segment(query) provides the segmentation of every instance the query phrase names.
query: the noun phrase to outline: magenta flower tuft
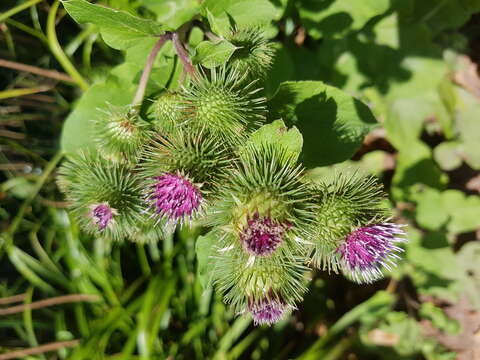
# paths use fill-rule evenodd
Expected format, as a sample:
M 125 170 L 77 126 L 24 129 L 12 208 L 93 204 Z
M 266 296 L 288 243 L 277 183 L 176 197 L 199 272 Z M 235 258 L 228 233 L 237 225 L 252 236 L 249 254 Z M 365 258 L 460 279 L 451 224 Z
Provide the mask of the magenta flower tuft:
M 254 321 L 254 325 L 271 325 L 281 320 L 287 311 L 287 309 L 290 307 L 284 303 L 280 299 L 274 298 L 265 298 L 261 300 L 256 302 L 250 301 L 248 306 L 249 310 Z
M 246 251 L 256 256 L 265 256 L 269 255 L 275 251 L 281 243 L 284 237 L 285 232 L 288 226 L 277 222 L 269 217 L 261 217 L 258 212 L 255 212 L 254 216 L 247 220 L 247 225 L 242 230 L 240 234 L 240 239 Z
M 406 242 L 405 238 L 398 236 L 404 236 L 405 232 L 401 229 L 402 225 L 386 223 L 361 227 L 350 233 L 346 238 L 344 243 L 337 248 L 337 252 L 340 256 L 340 261 L 344 269 L 352 276 L 353 280 L 360 283 L 365 282 L 370 283 L 383 277 L 381 269 L 383 267 L 390 271 L 392 266 L 395 266 L 395 260 L 400 258 L 395 253 L 404 251 L 394 244 L 401 242 Z
M 184 177 L 179 174 L 165 173 L 154 178 L 155 182 L 152 186 L 152 188 L 148 198 L 157 215 L 164 216 L 170 221 L 174 223 L 181 222 L 186 218 L 191 218 L 200 208 L 202 200 L 202 196 L 200 191 L 194 184 Z
M 111 208 L 107 203 L 102 203 L 100 204 L 92 205 L 90 214 L 95 225 L 97 225 L 100 231 L 104 230 L 111 222 L 113 220 L 113 216 L 117 214 L 116 210 Z

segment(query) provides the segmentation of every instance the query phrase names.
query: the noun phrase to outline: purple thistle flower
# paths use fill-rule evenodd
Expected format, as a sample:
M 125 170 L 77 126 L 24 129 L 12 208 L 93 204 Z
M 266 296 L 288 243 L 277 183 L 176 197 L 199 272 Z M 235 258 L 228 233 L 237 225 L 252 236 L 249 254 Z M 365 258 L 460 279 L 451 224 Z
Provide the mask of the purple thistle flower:
M 289 306 L 277 298 L 272 298 L 266 297 L 260 300 L 256 301 L 249 300 L 248 309 L 254 321 L 254 325 L 271 325 L 280 321 L 288 310 Z
M 172 223 L 182 222 L 184 218 L 190 218 L 199 210 L 202 200 L 202 196 L 200 190 L 192 182 L 179 174 L 165 173 L 154 178 L 155 182 L 152 186 L 151 192 L 148 196 L 148 200 L 151 201 L 151 205 L 158 215 L 167 217 Z
M 383 277 L 381 269 L 383 267 L 390 271 L 391 269 L 390 265 L 395 266 L 395 260 L 400 258 L 395 254 L 404 250 L 394 244 L 407 241 L 406 239 L 398 236 L 404 236 L 405 232 L 401 229 L 402 225 L 387 223 L 382 224 L 370 225 L 356 229 L 347 236 L 344 243 L 337 248 L 337 253 L 340 254 L 340 261 L 343 266 L 356 282 L 365 282 L 370 283 Z
M 113 215 L 117 215 L 117 211 L 109 206 L 107 202 L 99 204 L 93 205 L 89 208 L 91 209 L 90 215 L 95 225 L 97 225 L 100 231 L 104 230 L 111 222 L 113 219 Z
M 284 233 L 289 226 L 277 222 L 269 217 L 260 217 L 258 210 L 253 216 L 247 220 L 247 225 L 242 230 L 240 234 L 240 239 L 246 251 L 256 256 L 265 256 L 269 255 L 275 251 L 281 243 L 284 237 Z

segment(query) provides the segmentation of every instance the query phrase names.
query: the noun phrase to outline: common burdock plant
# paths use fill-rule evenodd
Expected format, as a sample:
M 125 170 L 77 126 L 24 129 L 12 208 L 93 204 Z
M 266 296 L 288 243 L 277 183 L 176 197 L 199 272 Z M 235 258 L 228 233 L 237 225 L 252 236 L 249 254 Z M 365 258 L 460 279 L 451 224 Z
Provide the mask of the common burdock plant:
M 67 197 L 72 213 L 86 232 L 104 239 L 154 242 L 171 235 L 180 226 L 200 225 L 210 241 L 203 255 L 198 252 L 199 263 L 208 265 L 208 278 L 236 314 L 248 314 L 256 325 L 272 325 L 284 318 L 302 301 L 311 273 L 308 264 L 318 269 L 341 272 L 356 282 L 371 282 L 381 277 L 384 269 L 390 270 L 397 259 L 405 235 L 400 227 L 391 222 L 391 216 L 384 205 L 384 194 L 373 178 L 341 173 L 332 181 L 312 183 L 299 159 L 306 158 L 315 164 L 315 155 L 302 153 L 303 138 L 298 128 L 288 129 L 284 124 L 298 124 L 311 133 L 304 141 L 311 141 L 306 149 L 313 149 L 311 134 L 316 134 L 311 111 L 322 125 L 322 136 L 331 122 L 342 140 L 339 144 L 361 143 L 361 135 L 366 131 L 362 119 L 349 120 L 358 112 L 369 116 L 369 110 L 345 93 L 319 82 L 284 82 L 267 102 L 262 86 L 268 78 L 273 63 L 274 45 L 264 37 L 264 27 L 234 27 L 230 32 L 216 24 L 214 15 L 202 29 L 218 29 L 221 35 L 206 31 L 197 52 L 199 64 L 193 65 L 184 37 L 192 27 L 188 21 L 177 31 L 166 32 L 151 22 L 138 21 L 134 23 L 146 27 L 138 34 L 159 35 L 146 61 L 131 103 L 120 108 L 105 103 L 94 118 L 91 145 L 98 153 L 82 153 L 70 156 L 60 168 L 58 184 Z M 157 56 L 169 40 L 182 68 L 182 75 L 175 71 L 161 88 L 147 86 Z M 96 4 L 64 2 L 74 12 L 92 11 Z M 162 62 L 177 68 L 168 49 L 162 55 Z M 121 48 L 127 44 L 116 44 L 123 32 L 115 32 L 114 38 L 104 37 Z M 120 24 L 133 22 L 131 15 L 121 16 Z M 265 121 L 283 118 L 263 127 Z M 319 159 L 321 164 L 329 163 L 328 159 Z M 109 9 L 98 8 L 104 15 Z M 122 73 L 116 69 L 114 78 Z
M 257 323 L 261 324 L 268 323 L 267 318 L 278 320 L 289 310 L 302 300 L 302 296 L 306 291 L 307 279 L 306 275 L 308 268 L 303 265 L 304 258 L 298 255 L 294 255 L 285 243 L 267 256 L 258 256 L 248 253 L 239 243 L 238 238 L 217 228 L 214 233 L 217 240 L 211 256 L 212 267 L 211 272 L 212 281 L 218 291 L 223 295 L 224 301 L 230 305 L 236 313 L 241 314 L 245 313 L 250 314 Z M 271 311 L 276 310 L 276 315 L 272 313 L 268 314 L 268 304 L 272 305 Z M 260 320 L 263 315 L 265 321 Z

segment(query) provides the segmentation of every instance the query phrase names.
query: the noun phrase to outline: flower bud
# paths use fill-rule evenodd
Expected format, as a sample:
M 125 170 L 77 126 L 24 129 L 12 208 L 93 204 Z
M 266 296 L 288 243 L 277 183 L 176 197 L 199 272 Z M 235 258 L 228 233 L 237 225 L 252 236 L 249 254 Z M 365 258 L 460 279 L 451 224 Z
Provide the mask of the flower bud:
M 77 219 L 82 228 L 89 233 L 106 237 L 116 240 L 121 240 L 131 235 L 131 230 L 143 223 L 140 183 L 125 164 L 112 163 L 97 155 L 81 153 L 66 160 L 59 169 L 58 181 L 61 189 L 65 192 L 72 213 Z
M 99 153 L 106 159 L 115 162 L 129 164 L 135 164 L 142 148 L 148 141 L 151 136 L 151 132 L 149 129 L 149 124 L 140 118 L 137 112 L 131 111 L 126 107 L 123 108 L 111 106 L 109 111 L 105 111 L 102 116 L 94 121 L 95 140 Z
M 342 272 L 348 277 L 359 283 L 370 283 L 383 277 L 382 268 L 391 271 L 391 267 L 395 265 L 395 260 L 399 259 L 398 253 L 404 251 L 395 244 L 405 242 L 404 233 L 401 225 L 389 223 L 381 223 L 359 227 L 348 234 L 336 251 L 339 255 Z
M 306 269 L 303 265 L 306 246 L 303 236 L 307 234 L 313 220 L 314 208 L 308 186 L 303 180 L 301 166 L 296 165 L 296 157 L 279 145 L 249 143 L 239 151 L 240 156 L 234 167 L 226 172 L 226 180 L 215 199 L 211 210 L 207 216 L 207 223 L 215 226 L 218 239 L 218 248 L 214 257 L 215 266 L 213 273 L 214 284 L 223 295 L 226 302 L 231 304 L 236 311 L 240 312 L 260 309 L 267 294 L 273 294 L 284 303 L 293 306 L 300 301 L 305 290 L 305 273 Z
M 214 135 L 221 139 L 230 143 L 239 143 L 244 136 L 261 125 L 265 121 L 266 109 L 265 104 L 266 98 L 256 96 L 260 89 L 254 87 L 256 82 L 244 83 L 245 75 L 234 69 L 229 70 L 222 69 L 212 69 L 210 75 L 201 74 L 191 82 L 190 86 L 183 88 L 182 95 L 186 103 L 185 112 L 186 125 L 195 128 L 206 128 Z
M 237 49 L 229 60 L 229 63 L 242 74 L 248 74 L 246 79 L 250 81 L 258 79 L 264 79 L 273 62 L 274 54 L 273 44 L 266 39 L 261 28 L 248 28 L 240 29 L 236 28 L 225 38 L 230 42 L 237 47 Z
M 240 157 L 236 165 L 226 173 L 226 179 L 218 194 L 207 222 L 213 226 L 221 227 L 225 232 L 233 235 L 239 245 L 248 253 L 255 256 L 268 256 L 283 244 L 296 252 L 305 247 L 301 239 L 306 237 L 313 220 L 315 204 L 312 200 L 311 192 L 302 175 L 303 168 L 296 164 L 296 158 L 280 145 L 249 143 L 239 151 Z
M 289 311 L 292 307 L 284 303 L 280 298 L 273 296 L 270 294 L 261 299 L 253 300 L 249 301 L 248 306 L 248 310 L 252 317 L 256 326 L 261 325 L 268 325 L 270 326 L 280 321 Z
M 306 290 L 306 274 L 307 268 L 303 265 L 304 257 L 296 256 L 289 252 L 289 248 L 282 245 L 268 256 L 256 256 L 245 251 L 238 243 L 238 239 L 217 229 L 216 234 L 218 241 L 211 257 L 212 265 L 212 278 L 214 286 L 223 296 L 224 301 L 232 307 L 236 313 L 250 312 L 256 322 L 260 324 L 272 323 L 280 319 L 287 309 L 291 309 L 300 301 Z M 277 314 L 268 314 L 268 303 L 277 307 Z
M 184 121 L 184 111 L 185 103 L 180 95 L 170 92 L 164 92 L 155 100 L 150 109 L 151 114 L 153 117 L 152 124 L 156 132 L 161 135 L 166 136 L 174 130 L 174 128 L 180 126 L 182 121 Z
M 364 280 L 369 281 L 379 277 L 379 272 L 372 270 L 370 275 L 359 275 L 361 271 L 357 260 L 365 259 L 364 253 L 371 251 L 370 247 L 373 243 L 366 241 L 366 234 L 371 234 L 374 230 L 369 230 L 371 225 L 384 223 L 389 216 L 389 212 L 384 203 L 385 195 L 377 181 L 372 177 L 365 177 L 355 174 L 336 174 L 334 181 L 326 181 L 314 186 L 317 195 L 318 206 L 314 236 L 310 239 L 313 244 L 311 258 L 312 265 L 319 269 L 337 272 L 340 268 L 344 273 L 351 274 L 356 281 Z M 360 251 L 358 259 L 352 249 L 356 249 Z M 363 251 L 360 244 L 365 244 Z M 352 259 L 351 263 L 346 259 Z M 365 232 L 365 236 L 361 235 Z
M 229 165 L 231 153 L 228 147 L 224 146 L 223 142 L 205 130 L 176 128 L 167 138 L 161 137 L 143 151 L 140 175 L 143 179 L 145 199 L 148 211 L 155 220 L 174 225 L 192 221 L 204 212 L 211 194 L 215 191 L 224 168 Z

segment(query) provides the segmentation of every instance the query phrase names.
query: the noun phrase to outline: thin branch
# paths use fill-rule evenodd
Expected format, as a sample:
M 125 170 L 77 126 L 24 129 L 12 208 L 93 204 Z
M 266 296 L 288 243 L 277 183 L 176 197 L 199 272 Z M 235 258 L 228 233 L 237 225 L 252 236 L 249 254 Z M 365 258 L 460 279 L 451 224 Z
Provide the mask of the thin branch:
M 17 302 L 22 302 L 25 298 L 26 294 L 24 292 L 23 294 L 19 294 L 8 297 L 6 297 L 0 298 L 0 305 L 4 305 Z
M 16 62 L 0 59 L 0 67 L 4 67 L 7 68 L 31 73 L 45 77 L 67 82 L 73 83 L 75 81 L 71 77 L 63 73 L 54 70 L 50 70 L 44 69 L 37 67 Z
M 0 360 L 7 360 L 12 359 L 25 358 L 26 356 L 44 353 L 58 350 L 63 348 L 70 347 L 74 347 L 79 344 L 79 340 L 69 340 L 71 341 L 56 342 L 43 345 L 26 349 L 14 351 L 8 353 L 0 354 Z
M 141 77 L 132 105 L 135 106 L 139 105 L 142 103 L 145 93 L 146 88 L 149 78 L 156 56 L 167 40 L 171 39 L 171 33 L 167 33 L 162 35 L 158 41 L 157 41 L 149 55 L 141 76 Z
M 26 304 L 19 305 L 3 309 L 0 309 L 0 316 L 7 315 L 24 312 L 26 310 L 32 310 L 51 306 L 68 303 L 84 301 L 89 302 L 94 302 L 100 300 L 99 296 L 95 295 L 73 294 L 72 295 L 60 296 L 47 299 Z
M 196 71 L 191 62 L 187 52 L 181 43 L 179 39 L 178 34 L 174 32 L 173 34 L 172 32 L 172 40 L 174 44 L 177 54 L 182 62 L 184 66 L 185 70 L 190 76 L 195 77 L 197 76 Z

